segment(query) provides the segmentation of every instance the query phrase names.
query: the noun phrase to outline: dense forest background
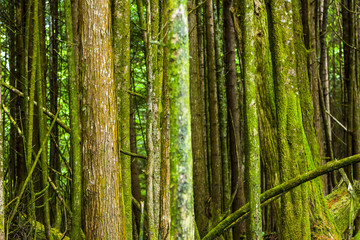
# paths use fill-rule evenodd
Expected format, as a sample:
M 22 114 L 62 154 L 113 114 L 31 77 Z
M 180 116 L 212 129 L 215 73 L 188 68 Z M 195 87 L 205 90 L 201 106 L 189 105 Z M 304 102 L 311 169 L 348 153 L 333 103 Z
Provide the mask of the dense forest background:
M 0 77 L 1 83 L 0 106 L 0 239 L 227 239 L 360 239 L 360 184 L 360 53 L 360 4 L 354 0 L 65 0 L 0 0 Z

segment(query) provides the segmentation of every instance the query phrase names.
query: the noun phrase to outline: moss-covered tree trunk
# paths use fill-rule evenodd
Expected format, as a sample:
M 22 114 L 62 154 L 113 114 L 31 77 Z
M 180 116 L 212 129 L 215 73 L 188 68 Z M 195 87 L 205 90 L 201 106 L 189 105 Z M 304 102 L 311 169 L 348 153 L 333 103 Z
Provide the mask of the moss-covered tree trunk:
M 8 28 L 7 33 L 9 37 L 9 58 L 8 62 L 9 74 L 10 85 L 18 87 L 16 78 L 17 78 L 15 71 L 15 63 L 16 51 L 15 47 L 18 47 L 18 43 L 16 44 L 15 36 L 15 32 Z M 10 134 L 9 145 L 13 147 L 9 151 L 9 164 L 10 174 L 13 175 L 12 169 L 15 168 L 16 163 L 16 159 L 19 154 L 16 154 L 17 148 L 17 141 L 18 135 L 16 130 L 16 126 L 12 124 L 10 127 Z M 13 92 L 9 94 L 12 100 L 9 105 L 10 110 L 10 114 L 16 121 L 19 114 L 17 114 L 17 95 Z M 8 4 L 7 10 L 9 15 L 10 25 L 11 27 L 15 28 L 14 18 L 15 12 L 14 5 L 15 5 L 14 1 Z M 9 185 L 11 191 L 11 182 Z
M 23 48 L 19 46 L 19 50 L 22 51 L 22 58 L 19 62 L 20 68 L 20 75 L 23 80 L 23 86 L 24 98 L 22 103 L 24 115 L 23 120 L 24 132 L 26 132 L 27 120 L 26 121 L 27 116 L 28 104 L 28 100 L 29 76 L 28 70 L 29 64 L 28 65 L 29 53 L 29 26 L 31 11 L 26 11 L 25 17 L 23 18 L 24 14 L 23 12 L 25 8 L 25 3 L 21 2 L 19 7 L 24 9 L 21 11 L 17 11 L 17 14 L 21 14 L 22 18 L 18 22 L 22 27 L 24 31 L 24 36 L 19 37 L 19 45 L 21 41 L 22 42 Z M 22 150 L 19 152 L 22 152 L 23 156 L 16 159 L 17 165 L 16 172 L 18 179 L 17 184 L 15 187 L 17 192 L 22 184 L 25 178 L 25 173 L 26 165 L 25 158 L 26 144 L 27 143 L 23 142 Z M 11 168 L 9 173 L 11 178 Z M 21 25 L 20 22 L 22 21 L 24 22 Z
M 162 93 L 161 100 L 162 104 L 161 119 L 161 175 L 160 198 L 160 212 L 159 235 L 159 239 L 164 240 L 170 240 L 170 227 L 171 223 L 170 206 L 170 147 L 170 113 L 169 88 L 168 65 L 168 48 L 167 46 L 163 48 L 162 57 L 160 57 L 159 61 L 163 61 L 162 80 L 163 78 L 162 87 Z M 168 20 L 167 1 L 163 1 L 162 7 L 161 22 L 163 29 L 161 33 L 161 39 L 163 39 L 164 44 L 167 45 L 168 43 L 168 34 L 167 36 L 168 28 Z
M 36 33 L 36 31 L 39 31 L 39 22 L 38 15 L 39 5 L 38 0 L 34 0 L 33 13 L 33 18 L 34 30 L 33 39 L 31 69 L 31 73 L 30 77 L 28 93 L 29 99 L 29 103 L 28 108 L 26 114 L 27 123 L 26 124 L 26 162 L 26 168 L 28 175 L 31 169 L 32 161 L 33 142 L 34 122 L 34 105 L 33 103 L 35 98 L 36 74 L 36 68 L 38 55 L 39 39 L 39 34 Z M 30 178 L 29 189 L 30 187 L 30 196 L 28 200 L 29 204 L 27 214 L 32 217 L 36 221 L 35 210 L 35 198 L 33 182 Z
M 304 45 L 308 51 L 307 58 L 308 75 L 313 108 L 313 121 L 314 129 L 316 134 L 317 144 L 320 150 L 320 156 L 324 158 L 324 146 L 323 139 L 324 139 L 322 127 L 323 125 L 321 117 L 320 105 L 319 92 L 320 91 L 319 86 L 319 66 L 317 56 L 317 46 L 318 34 L 316 30 L 317 26 L 318 17 L 317 10 L 316 1 L 302 1 L 302 21 L 304 37 Z M 325 185 L 329 183 L 331 185 L 330 181 L 328 182 L 328 178 L 326 175 L 322 177 L 323 179 L 323 189 L 324 193 L 328 192 L 328 188 L 331 188 Z M 322 160 L 323 164 L 326 160 Z
M 187 0 L 169 0 L 168 4 L 169 14 L 169 57 L 168 68 L 170 92 L 170 171 L 171 217 L 171 222 L 170 239 L 187 239 L 191 240 L 195 238 L 194 234 L 195 228 L 193 190 L 193 166 L 191 142 L 191 127 L 190 104 L 189 67 L 189 47 L 187 11 Z
M 246 1 L 240 1 L 240 7 L 239 11 L 241 16 L 242 41 L 242 45 L 244 49 L 242 56 L 243 67 L 244 89 L 245 137 L 245 167 L 246 197 L 250 207 L 250 216 L 247 223 L 246 235 L 248 239 L 262 239 L 262 223 L 260 203 L 260 194 L 261 190 L 260 181 L 260 156 L 259 135 L 257 110 L 256 91 L 256 54 L 254 54 L 256 50 L 255 45 L 255 33 L 256 29 L 254 11 L 254 2 L 245 0 Z
M 114 68 L 112 38 L 111 11 L 109 0 L 93 1 L 80 0 L 80 24 L 82 80 L 80 85 L 81 105 L 82 154 L 83 168 L 83 220 L 86 239 L 126 239 L 126 226 L 123 196 L 121 186 L 121 166 L 119 156 L 118 120 L 116 96 L 116 84 L 114 76 Z
M 224 36 L 223 29 L 223 25 L 221 16 L 222 14 L 222 9 L 219 1 L 213 1 L 214 15 L 215 41 L 216 74 L 218 85 L 217 87 L 218 91 L 219 117 L 219 131 L 220 141 L 221 159 L 222 179 L 221 177 L 222 185 L 222 189 L 223 213 L 226 214 L 230 213 L 231 207 L 231 194 L 230 167 L 228 145 L 228 111 L 226 93 L 225 79 L 224 52 L 224 45 L 223 40 Z M 229 240 L 231 240 L 232 231 L 228 231 L 226 238 Z
M 266 9 L 263 1 L 256 1 L 254 7 L 256 22 L 256 63 L 258 74 L 257 97 L 259 105 L 260 141 L 262 145 L 261 157 L 269 177 L 270 186 L 274 186 L 307 170 L 320 165 L 319 149 L 314 130 L 311 124 L 313 117 L 313 110 L 307 77 L 308 72 L 303 70 L 307 67 L 305 51 L 301 37 L 302 27 L 298 7 L 298 3 L 294 1 L 291 5 L 287 3 L 275 1 L 270 3 L 270 9 Z M 297 228 L 293 228 L 297 223 L 301 228 L 302 238 L 307 239 L 310 235 L 310 221 L 312 225 L 313 236 L 322 237 L 332 234 L 337 237 L 337 233 L 321 192 L 322 184 L 317 180 L 302 188 L 301 193 L 290 193 L 293 197 L 285 195 L 281 201 L 274 201 L 276 223 L 283 239 L 287 239 L 298 235 Z M 308 208 L 307 195 L 308 190 L 312 208 Z M 270 17 L 270 30 L 268 35 L 268 26 L 267 17 L 268 13 Z M 293 165 L 296 158 L 297 165 Z M 311 214 L 307 214 L 310 209 Z
M 277 139 L 278 148 L 280 181 L 283 182 L 306 171 L 307 168 L 305 151 L 306 151 L 303 132 L 301 113 L 298 97 L 298 90 L 296 84 L 296 64 L 294 36 L 292 21 L 292 11 L 295 11 L 292 7 L 290 3 L 283 1 L 270 1 L 270 40 L 274 73 L 275 98 L 276 110 L 276 126 L 278 134 Z M 308 195 L 306 184 L 300 188 L 293 190 L 289 193 L 284 195 L 281 199 L 280 217 L 278 221 L 281 239 L 290 239 L 296 236 L 301 239 L 310 239 L 310 223 L 307 211 L 308 207 L 307 199 Z
M 71 192 L 72 196 L 71 201 L 72 216 L 71 235 L 72 239 L 81 239 L 82 227 L 82 164 L 81 159 L 80 136 L 80 129 L 79 125 L 80 121 L 79 117 L 78 92 L 76 76 L 77 76 L 76 65 L 74 41 L 71 1 L 69 0 L 65 0 L 66 29 L 67 40 L 68 42 L 69 80 L 68 84 L 69 92 L 69 108 L 70 116 L 71 136 L 70 140 L 71 144 L 72 172 L 72 179 Z
M 310 84 L 309 79 L 308 69 L 303 67 L 307 65 L 307 55 L 302 32 L 303 29 L 299 6 L 300 2 L 297 0 L 292 0 L 293 12 L 293 27 L 295 35 L 296 63 L 296 68 L 297 88 L 299 92 L 299 98 L 301 110 L 301 117 L 305 135 L 304 141 L 306 153 L 306 164 L 308 170 L 312 170 L 321 165 L 322 165 L 321 160 L 320 150 L 315 129 L 312 122 L 314 118 L 314 111 L 313 102 L 311 98 Z M 321 179 L 316 179 L 308 183 L 309 198 L 309 215 L 311 226 L 311 231 L 312 239 L 319 239 L 328 237 L 339 238 L 339 234 L 337 230 L 330 212 L 326 204 L 323 194 L 323 185 Z
M 48 180 L 48 171 L 47 150 L 46 148 L 41 151 L 41 181 L 43 192 L 43 201 L 44 223 L 46 239 L 51 240 L 50 230 L 51 226 L 50 219 L 49 194 L 48 185 L 49 185 Z M 45 138 L 46 124 L 44 116 L 42 109 L 44 105 L 43 100 L 44 99 L 43 94 L 43 84 L 41 66 L 40 57 L 37 60 L 37 74 L 36 89 L 38 100 L 37 104 L 38 108 L 38 120 L 39 140 L 41 144 Z M 40 56 L 40 48 L 38 51 Z
M 129 95 L 130 87 L 130 0 L 117 0 L 113 2 L 113 43 L 114 55 L 115 77 L 117 100 L 117 109 L 119 116 L 118 132 L 120 148 L 126 151 L 130 151 L 130 93 Z M 121 163 L 122 185 L 123 196 L 124 200 L 126 228 L 126 239 L 131 240 L 133 235 L 132 228 L 133 224 L 132 217 L 132 209 L 131 164 L 131 157 L 128 155 L 120 154 Z

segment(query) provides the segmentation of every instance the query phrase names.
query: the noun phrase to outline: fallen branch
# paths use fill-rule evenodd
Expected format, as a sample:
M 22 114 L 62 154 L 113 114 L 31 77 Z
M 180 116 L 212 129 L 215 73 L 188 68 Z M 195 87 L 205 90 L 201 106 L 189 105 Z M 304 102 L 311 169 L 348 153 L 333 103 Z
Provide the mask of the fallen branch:
M 329 172 L 336 170 L 355 163 L 360 162 L 360 154 L 352 156 L 340 160 L 328 162 L 328 163 L 306 173 L 294 178 L 275 187 L 266 191 L 260 195 L 261 203 L 263 203 L 268 200 L 280 194 L 285 193 L 302 184 L 318 177 Z M 222 221 L 215 226 L 212 230 L 210 230 L 202 240 L 209 240 L 214 239 L 219 236 L 232 225 L 240 219 L 244 215 L 249 211 L 249 204 L 245 204 L 245 205 L 231 214 Z
M 134 153 L 121 149 L 120 148 L 120 152 L 124 154 L 129 156 L 143 159 L 147 159 L 147 157 L 145 156 Z

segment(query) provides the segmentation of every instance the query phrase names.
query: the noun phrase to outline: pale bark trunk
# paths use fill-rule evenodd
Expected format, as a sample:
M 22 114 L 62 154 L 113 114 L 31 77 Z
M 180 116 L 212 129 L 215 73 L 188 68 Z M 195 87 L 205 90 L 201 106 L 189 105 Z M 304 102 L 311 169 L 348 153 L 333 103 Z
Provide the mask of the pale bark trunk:
M 179 239 L 190 240 L 194 239 L 195 228 L 193 190 L 193 166 L 191 142 L 191 127 L 190 104 L 189 67 L 189 46 L 187 12 L 187 0 L 170 0 L 168 5 L 169 9 L 169 60 L 168 67 L 170 94 L 170 162 L 171 190 L 171 222 L 170 239 Z

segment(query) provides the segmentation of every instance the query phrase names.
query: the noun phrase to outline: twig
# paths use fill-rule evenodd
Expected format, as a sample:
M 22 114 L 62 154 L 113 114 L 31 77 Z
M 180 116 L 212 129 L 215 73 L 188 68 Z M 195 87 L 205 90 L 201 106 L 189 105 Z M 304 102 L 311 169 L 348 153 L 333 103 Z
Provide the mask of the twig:
M 56 193 L 58 198 L 63 204 L 66 209 L 70 214 L 70 216 L 72 215 L 72 211 L 71 210 L 66 203 L 62 197 L 57 187 L 51 179 L 52 178 L 48 177 L 49 182 L 52 187 Z
M 337 123 L 346 131 L 348 131 L 346 127 L 339 121 L 327 110 L 326 109 L 326 113 Z

